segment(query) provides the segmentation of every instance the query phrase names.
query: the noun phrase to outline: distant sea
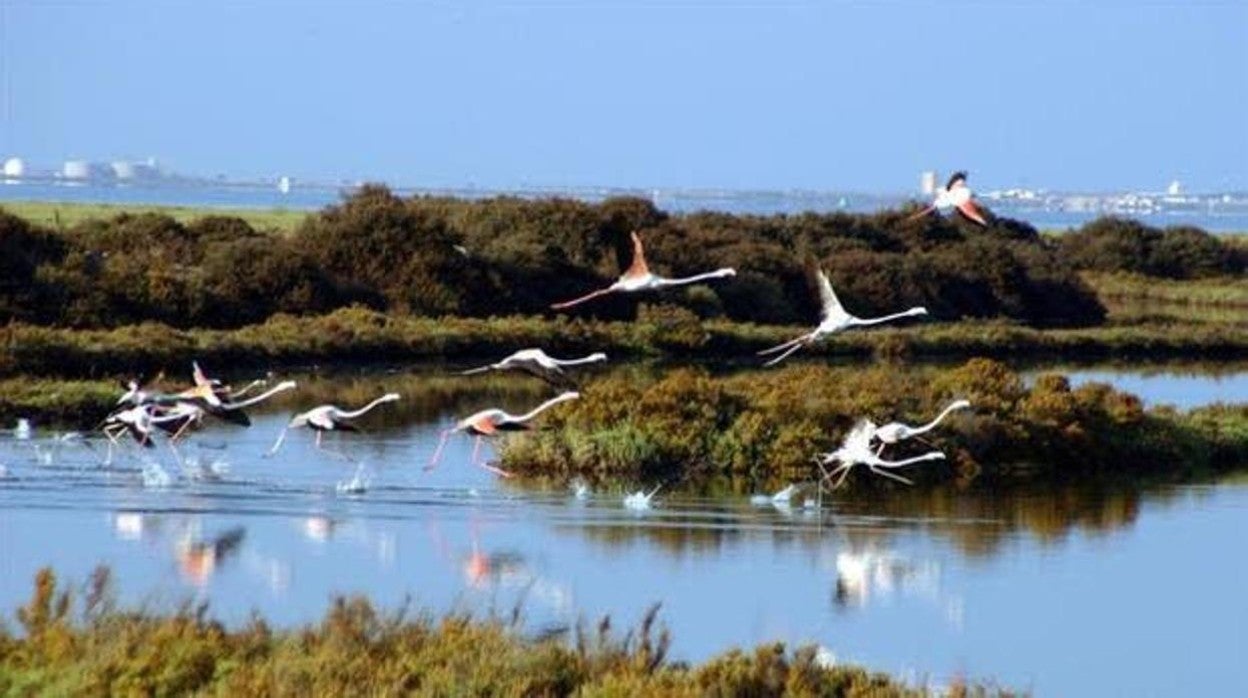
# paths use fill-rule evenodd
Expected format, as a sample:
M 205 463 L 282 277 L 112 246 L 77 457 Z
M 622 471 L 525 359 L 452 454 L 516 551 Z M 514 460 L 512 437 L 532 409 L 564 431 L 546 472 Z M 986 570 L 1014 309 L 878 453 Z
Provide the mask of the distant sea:
M 0 202 L 25 200 L 34 201 L 256 209 L 315 210 L 341 200 L 351 187 L 294 184 L 286 194 L 269 185 L 199 182 L 168 182 L 124 184 L 108 183 L 69 184 L 46 181 L 0 182 Z M 707 210 L 738 214 L 795 214 L 805 212 L 869 212 L 900 205 L 909 199 L 902 195 L 879 195 L 826 192 L 745 192 L 688 190 L 566 189 L 544 189 L 504 191 L 476 189 L 420 189 L 396 187 L 392 190 L 401 195 L 425 194 L 477 199 L 505 194 L 530 198 L 560 196 L 596 202 L 611 196 L 633 195 L 652 199 L 662 210 L 679 213 Z M 1194 225 L 1212 232 L 1248 232 L 1248 206 L 1228 210 L 1194 206 L 1175 211 L 1115 213 L 1156 226 Z M 1041 230 L 1060 230 L 1079 226 L 1106 213 L 1098 211 L 1067 211 L 1007 200 L 989 200 L 984 202 L 995 214 L 1025 221 Z

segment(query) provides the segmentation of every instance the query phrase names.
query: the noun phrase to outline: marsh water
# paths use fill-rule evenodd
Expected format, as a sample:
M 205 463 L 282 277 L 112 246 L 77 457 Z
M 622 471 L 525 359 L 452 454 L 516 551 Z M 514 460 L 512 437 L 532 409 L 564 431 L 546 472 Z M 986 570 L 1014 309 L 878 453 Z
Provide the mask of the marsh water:
M 526 633 L 555 634 L 610 613 L 617 628 L 631 625 L 655 602 L 672 633 L 674 657 L 696 661 L 729 648 L 769 641 L 821 644 L 845 660 L 938 686 L 956 677 L 983 679 L 1045 695 L 1243 692 L 1248 684 L 1240 665 L 1248 652 L 1248 566 L 1240 533 L 1248 523 L 1248 477 L 1190 485 L 1135 488 L 1034 488 L 1005 492 L 892 490 L 868 497 L 847 493 L 824 497 L 819 507 L 808 506 L 801 493 L 787 506 L 728 487 L 706 495 L 660 489 L 648 511 L 625 509 L 624 494 L 656 485 L 651 482 L 595 483 L 579 495 L 566 482 L 516 483 L 470 464 L 472 441 L 455 437 L 436 470 L 423 471 L 441 430 L 457 415 L 494 405 L 521 412 L 544 397 L 543 384 L 527 379 L 443 380 L 424 372 L 302 378 L 302 389 L 254 416 L 252 427 L 209 426 L 173 453 L 163 445 L 144 455 L 120 450 L 106 467 L 104 442 L 57 439 L 54 430 L 37 428 L 29 439 L 0 436 L 0 607 L 7 617 L 29 594 L 34 571 L 49 564 L 68 580 L 83 581 L 97 564 L 111 565 L 124 600 L 166 609 L 186 600 L 209 602 L 214 616 L 239 624 L 254 610 L 280 624 L 317 620 L 335 593 L 362 593 L 383 606 L 520 615 Z M 1139 391 L 1149 404 L 1248 400 L 1248 371 L 1202 376 L 1179 368 L 1126 372 L 1100 368 L 1074 374 L 1073 381 L 1100 379 Z M 394 384 L 420 396 L 385 406 L 359 422 L 369 431 L 328 439 L 320 451 L 309 433 L 292 432 L 276 457 L 263 458 L 292 411 L 331 399 L 353 405 Z

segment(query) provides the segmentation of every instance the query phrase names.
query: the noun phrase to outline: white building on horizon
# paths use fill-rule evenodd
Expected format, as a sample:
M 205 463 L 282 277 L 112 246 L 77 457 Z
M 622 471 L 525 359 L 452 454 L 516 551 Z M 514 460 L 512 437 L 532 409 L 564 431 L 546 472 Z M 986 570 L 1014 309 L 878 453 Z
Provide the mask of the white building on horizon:
M 26 174 L 26 166 L 24 160 L 18 157 L 13 157 L 6 159 L 3 165 L 3 175 L 6 181 L 15 181 L 23 178 Z
M 937 190 L 937 173 L 934 171 L 925 171 L 920 174 L 920 193 L 927 197 L 934 196 Z

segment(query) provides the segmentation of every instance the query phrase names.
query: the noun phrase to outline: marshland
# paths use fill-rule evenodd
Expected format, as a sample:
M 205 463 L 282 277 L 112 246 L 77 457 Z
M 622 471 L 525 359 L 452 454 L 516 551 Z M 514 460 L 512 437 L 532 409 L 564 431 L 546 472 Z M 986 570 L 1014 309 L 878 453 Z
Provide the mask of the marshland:
M 760 216 L 667 213 L 642 200 L 407 199 L 372 185 L 323 210 L 299 216 L 156 210 L 44 215 L 18 205 L 1 211 L 0 419 L 7 428 L 27 419 L 34 432 L 0 434 L 0 531 L 4 532 L 0 682 L 8 690 L 292 691 L 463 689 L 498 692 L 773 691 L 1036 690 L 1045 693 L 1176 690 L 1227 685 L 1240 652 L 1234 532 L 1248 509 L 1248 333 L 1242 289 L 1247 256 L 1239 237 L 1105 218 L 1057 235 L 998 217 L 984 230 L 956 218 L 907 221 L 911 211 Z M 132 380 L 168 393 L 190 384 L 192 360 L 227 384 L 294 379 L 299 387 L 253 409 L 248 428 L 211 421 L 176 447 L 111 446 L 94 431 Z M 856 469 L 838 489 L 826 488 L 815 455 L 833 450 L 860 418 L 922 424 L 959 398 L 971 403 L 890 458 L 939 449 L 946 458 L 904 468 L 911 487 Z M 644 230 L 651 264 L 675 275 L 733 265 L 736 279 L 552 312 L 548 304 L 602 285 L 628 263 L 630 230 Z M 922 304 L 929 316 L 893 326 L 840 333 L 769 369 L 755 353 L 810 329 L 820 315 L 809 269 L 825 268 L 845 306 L 866 315 Z M 488 406 L 520 413 L 570 387 L 581 397 L 541 415 L 536 429 L 486 442 L 485 458 L 512 478 L 473 466 L 473 438 L 452 434 L 435 469 L 427 469 L 444 429 Z M 293 414 L 321 403 L 357 407 L 388 391 L 402 396 L 357 420 L 362 432 L 314 436 L 292 429 L 281 452 L 267 455 Z M 564 387 L 516 371 L 458 375 L 532 345 L 562 357 L 607 352 L 609 361 L 572 369 Z M 1190 654 L 1116 628 L 1142 609 L 1176 636 L 1199 638 Z M 1203 578 L 1201 593 L 1174 594 L 1213 558 L 1225 573 Z M 626 495 L 655 492 L 645 507 L 625 507 Z M 347 647 L 368 648 L 369 663 L 349 663 Z

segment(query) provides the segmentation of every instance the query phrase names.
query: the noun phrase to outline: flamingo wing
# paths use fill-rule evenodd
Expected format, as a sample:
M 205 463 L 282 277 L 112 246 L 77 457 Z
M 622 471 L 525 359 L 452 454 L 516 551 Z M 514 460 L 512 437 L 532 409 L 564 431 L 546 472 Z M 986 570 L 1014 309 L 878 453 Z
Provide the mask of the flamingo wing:
M 471 427 L 482 435 L 491 436 L 498 432 L 494 421 L 487 417 L 482 417 L 472 422 Z
M 633 246 L 633 258 L 630 266 L 623 275 L 625 277 L 637 278 L 649 275 L 650 273 L 644 254 L 644 248 L 641 239 L 635 230 L 631 234 Z
M 316 428 L 324 430 L 331 430 L 335 429 L 337 425 L 331 418 L 327 411 L 318 411 L 308 415 L 307 422 Z
M 980 209 L 975 205 L 974 201 L 968 198 L 967 200 L 957 205 L 957 207 L 961 214 L 978 224 L 986 227 L 987 223 Z
M 816 272 L 823 320 L 840 319 L 849 317 L 835 293 L 828 277 L 821 269 Z

